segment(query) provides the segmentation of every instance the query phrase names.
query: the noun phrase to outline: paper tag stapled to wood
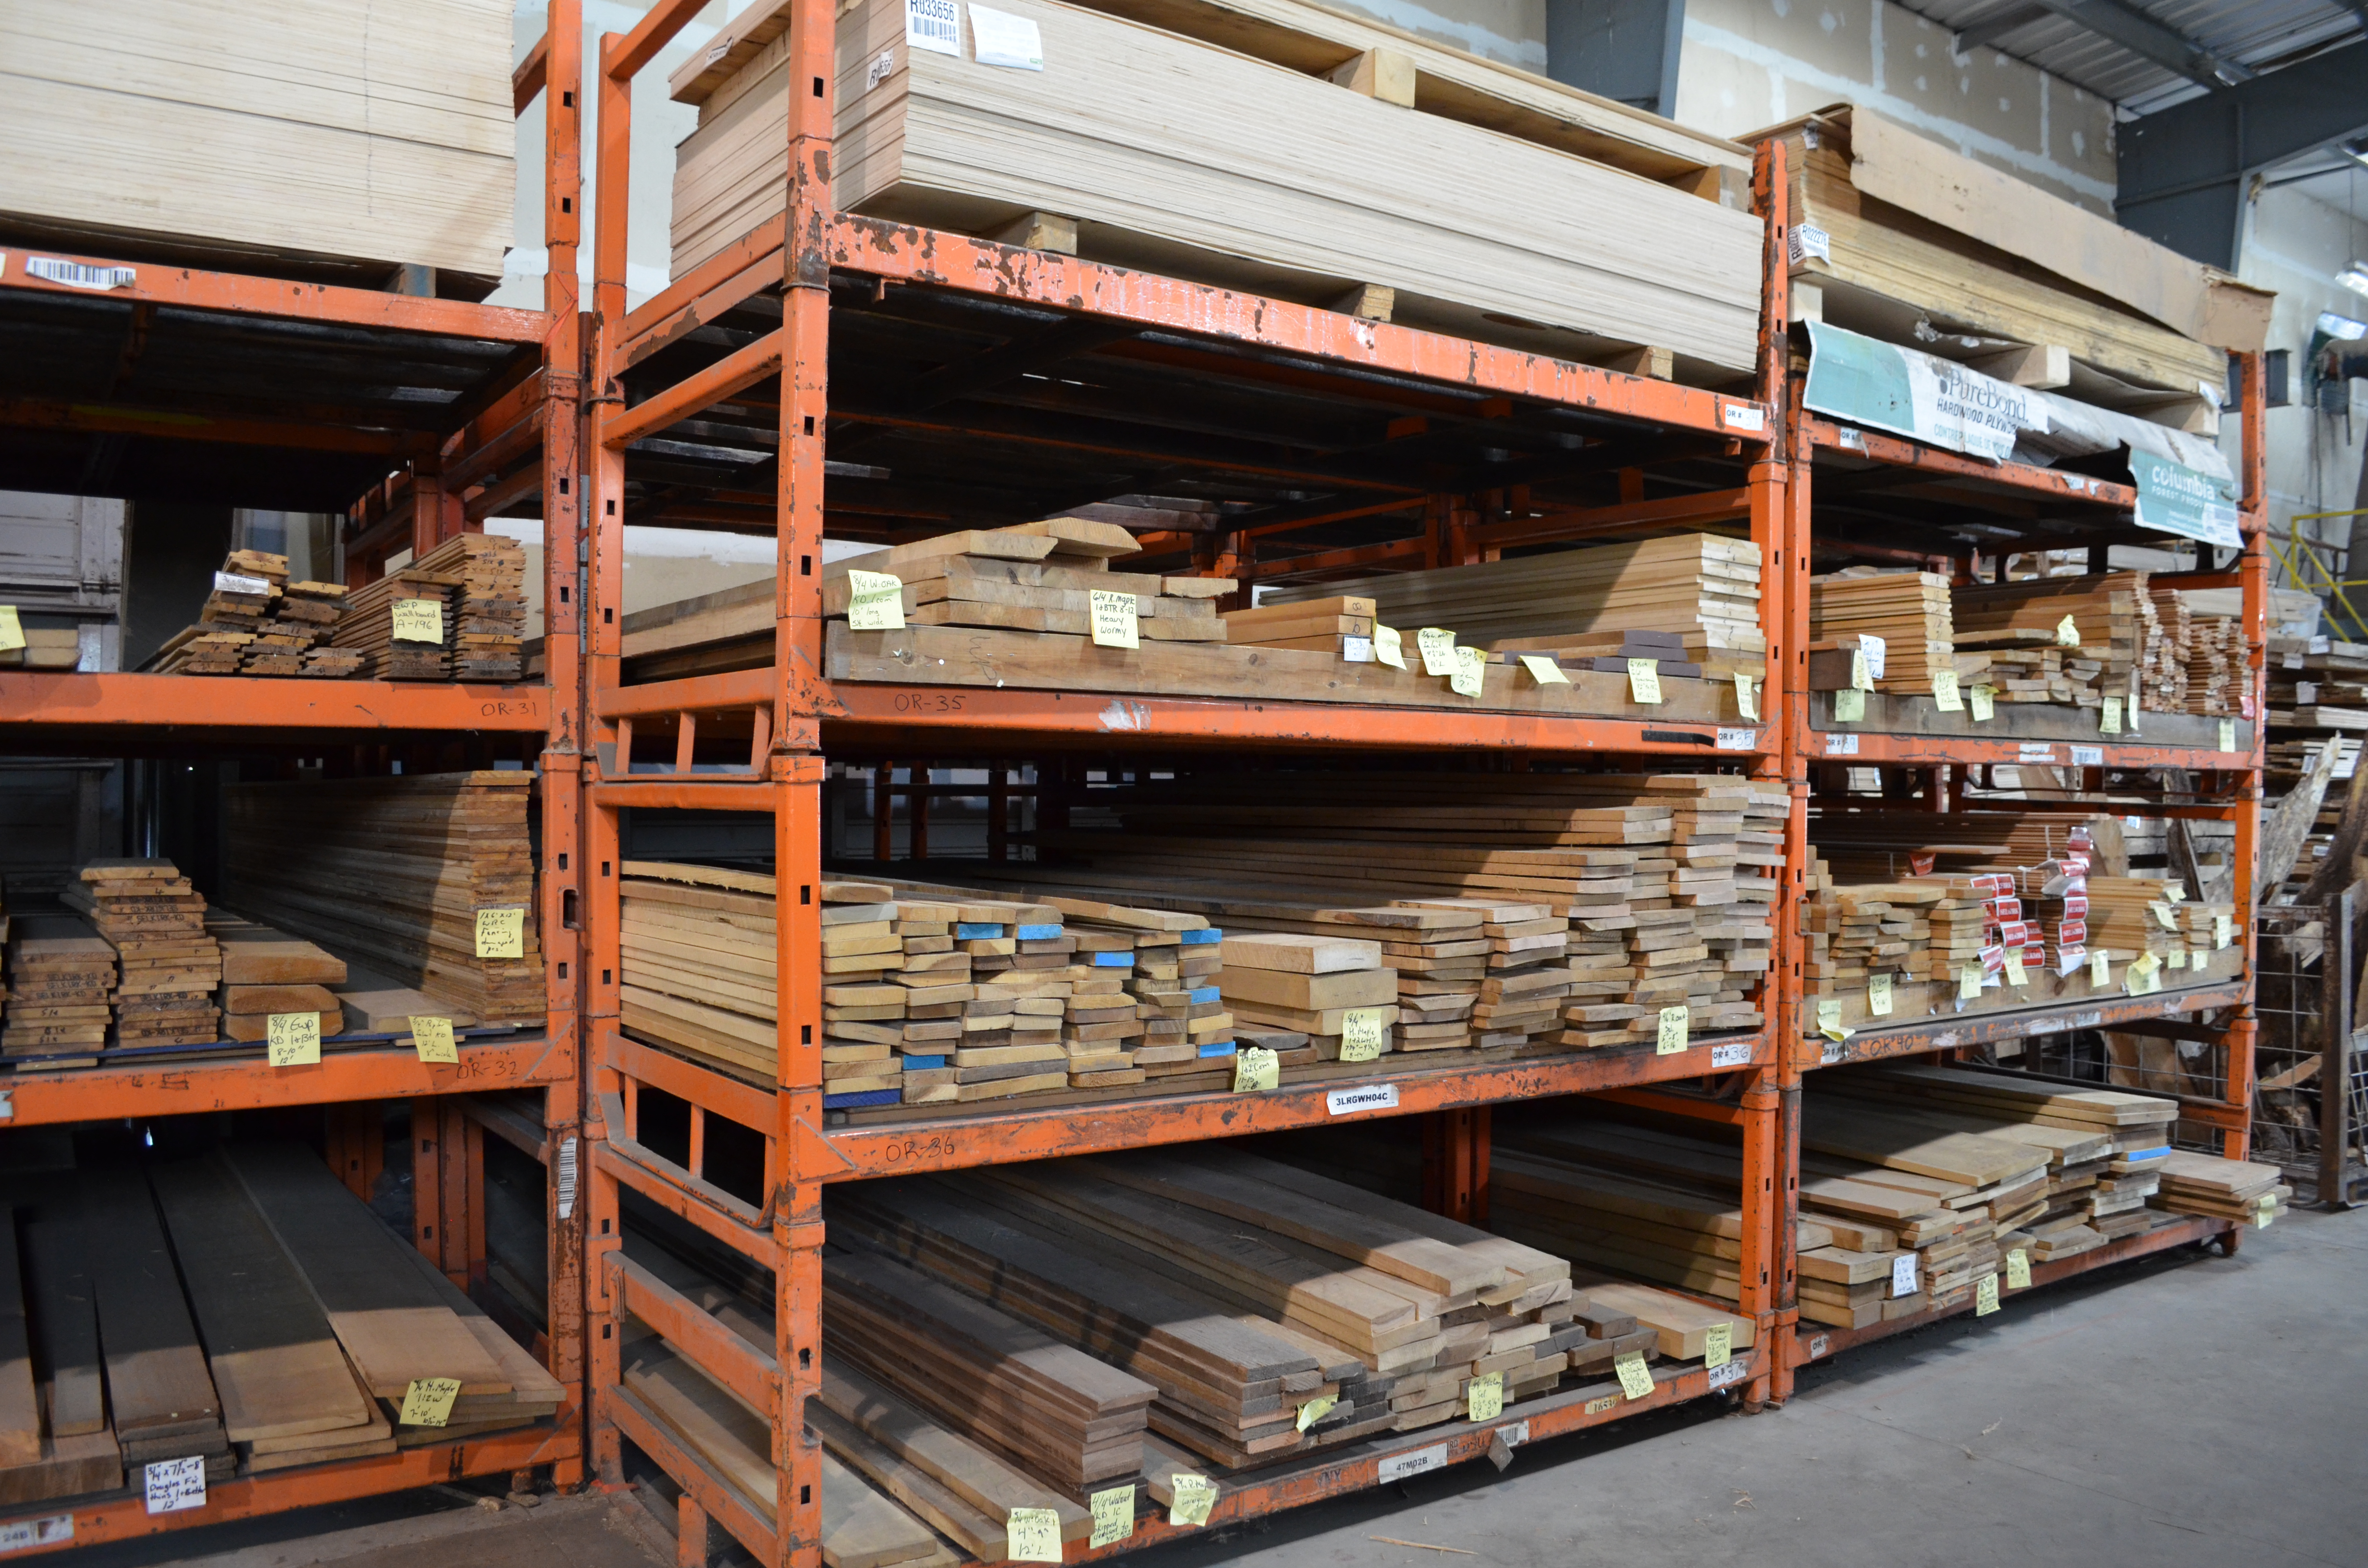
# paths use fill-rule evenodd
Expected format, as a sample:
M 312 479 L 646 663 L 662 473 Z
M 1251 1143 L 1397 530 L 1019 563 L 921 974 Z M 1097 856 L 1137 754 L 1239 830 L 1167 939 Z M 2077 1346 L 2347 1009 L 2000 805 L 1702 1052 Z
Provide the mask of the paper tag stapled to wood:
M 521 906 L 477 909 L 474 913 L 474 955 L 481 959 L 523 959 L 525 909 Z
M 2056 645 L 2064 647 L 2080 647 L 2081 640 L 2073 614 L 2066 614 L 2057 625 L 2055 638 Z
M 391 641 L 435 644 L 440 644 L 444 639 L 443 605 L 440 599 L 403 599 L 393 601 L 391 607 Z
M 1933 673 L 1932 683 L 1936 710 L 1946 712 L 1964 711 L 1964 707 L 1957 676 L 1952 671 L 1943 670 Z
M 461 1389 L 461 1380 L 448 1378 L 414 1379 L 406 1388 L 398 1417 L 399 1425 L 424 1427 L 442 1427 L 448 1424 L 452 1407 Z
M 1664 1055 L 1681 1052 L 1688 1048 L 1690 1012 L 1685 1004 L 1659 1008 L 1656 1021 L 1656 1055 Z
M 1537 685 L 1570 685 L 1567 677 L 1553 655 L 1520 654 L 1520 661 Z
M 2032 1284 L 2030 1256 L 2026 1249 L 2018 1248 L 2008 1251 L 2006 1260 L 2006 1285 L 2013 1289 L 2028 1289 Z
M 1376 1006 L 1350 1008 L 1344 1012 L 1340 1061 L 1357 1062 L 1375 1061 L 1382 1054 L 1393 1009 Z
M 1380 663 L 1400 670 L 1406 669 L 1400 633 L 1395 629 L 1376 623 L 1373 629 L 1372 644 L 1374 656 Z
M 1099 1549 L 1131 1538 L 1135 1528 L 1135 1485 L 1130 1483 L 1090 1493 L 1088 1501 L 1092 1520 L 1089 1548 Z
M 1467 1383 L 1466 1416 L 1469 1421 L 1476 1422 L 1493 1420 L 1502 1414 L 1504 1403 L 1503 1378 L 1500 1371 L 1471 1377 Z
M 1096 589 L 1090 591 L 1092 641 L 1095 645 L 1133 650 L 1140 647 L 1137 597 L 1131 593 Z
M 408 1019 L 417 1057 L 421 1062 L 456 1063 L 458 1060 L 452 1019 L 449 1017 L 413 1016 Z
M 1663 700 L 1657 670 L 1657 660 L 1651 658 L 1628 658 L 1626 662 L 1632 700 L 1641 705 L 1659 705 Z
M 1338 1397 L 1334 1395 L 1324 1395 L 1309 1401 L 1300 1406 L 1295 1418 L 1296 1430 L 1304 1434 L 1338 1406 Z
M 267 1018 L 267 1051 L 268 1064 L 275 1068 L 318 1064 L 321 1060 L 321 1015 L 316 1011 L 269 1014 Z
M 1870 974 L 1868 985 L 1868 1010 L 1871 1016 L 1888 1017 L 1893 1009 L 1893 976 L 1887 972 Z
M 1732 1352 L 1732 1322 L 1722 1321 L 1709 1325 L 1705 1328 L 1703 1362 L 1706 1369 L 1714 1369 L 1730 1362 Z
M 1614 1369 L 1626 1398 L 1632 1401 L 1640 1400 L 1649 1396 L 1655 1388 L 1654 1381 L 1641 1353 L 1633 1351 L 1615 1357 Z
M 1969 713 L 1972 721 L 1977 722 L 1990 722 L 1994 717 L 1997 688 L 1986 684 L 1976 683 L 1968 691 Z
M 1861 691 L 1873 690 L 1875 677 L 1873 672 L 1871 662 L 1864 649 L 1852 650 L 1850 680 L 1850 688 Z
M 1169 1519 L 1172 1526 L 1204 1527 L 1218 1498 L 1218 1488 L 1207 1477 L 1177 1471 L 1171 1474 L 1169 1482 L 1170 1499 Z
M 851 570 L 847 574 L 849 589 L 848 625 L 855 631 L 893 631 L 905 629 L 901 579 L 890 574 Z
M 1008 1509 L 1006 1560 L 1019 1562 L 1058 1562 L 1062 1561 L 1062 1545 L 1059 1513 L 1052 1508 L 1015 1507 Z
M 1452 630 L 1430 627 L 1417 631 L 1417 643 L 1425 674 L 1436 677 L 1451 676 L 1456 672 L 1455 638 Z
M 1918 1275 L 1916 1256 L 1912 1252 L 1894 1256 L 1892 1266 L 1890 1294 L 1894 1299 L 1914 1294 L 1917 1289 Z
M 1457 665 L 1450 679 L 1450 688 L 1458 695 L 1476 699 L 1483 695 L 1487 661 L 1486 652 L 1475 648 L 1459 645 L 1453 650 Z
M 1277 1087 L 1279 1081 L 1279 1057 L 1274 1050 L 1258 1047 L 1244 1047 L 1237 1050 L 1233 1088 L 1235 1093 L 1269 1091 Z

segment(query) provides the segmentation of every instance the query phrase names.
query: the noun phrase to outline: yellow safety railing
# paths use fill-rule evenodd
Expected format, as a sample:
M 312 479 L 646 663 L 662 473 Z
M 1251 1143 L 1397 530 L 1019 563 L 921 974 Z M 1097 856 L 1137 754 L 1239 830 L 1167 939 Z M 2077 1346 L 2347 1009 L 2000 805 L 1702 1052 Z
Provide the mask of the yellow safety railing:
M 2343 579 L 2336 577 L 2311 543 L 2294 534 L 2282 540 L 2271 540 L 2290 584 L 2328 599 L 2332 608 L 2340 608 L 2340 616 L 2336 618 L 2340 631 L 2342 619 L 2348 619 L 2361 641 L 2368 641 L 2368 616 L 2351 603 L 2345 590 L 2351 587 L 2368 587 L 2368 579 Z M 2368 507 L 2294 515 L 2290 523 L 2368 515 Z

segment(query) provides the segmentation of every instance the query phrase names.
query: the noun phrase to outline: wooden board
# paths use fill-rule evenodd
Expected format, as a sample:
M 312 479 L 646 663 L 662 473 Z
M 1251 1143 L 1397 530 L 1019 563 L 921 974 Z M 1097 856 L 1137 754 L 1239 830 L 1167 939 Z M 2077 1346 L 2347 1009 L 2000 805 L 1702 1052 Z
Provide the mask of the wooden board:
M 34 1463 L 40 1460 L 42 1424 L 35 1389 L 30 1335 L 18 1259 L 17 1224 L 12 1211 L 0 1208 L 0 1469 Z
M 220 1407 L 199 1340 L 188 1311 L 172 1255 L 145 1181 L 129 1163 L 85 1168 L 82 1174 L 83 1214 L 106 1369 L 108 1402 L 118 1439 L 220 1434 Z
M 33 1221 L 23 1227 L 27 1302 L 38 1361 L 44 1374 L 48 1430 L 59 1437 L 85 1437 L 107 1429 L 104 1387 L 92 1284 L 84 1261 L 85 1232 L 71 1220 L 60 1215 Z

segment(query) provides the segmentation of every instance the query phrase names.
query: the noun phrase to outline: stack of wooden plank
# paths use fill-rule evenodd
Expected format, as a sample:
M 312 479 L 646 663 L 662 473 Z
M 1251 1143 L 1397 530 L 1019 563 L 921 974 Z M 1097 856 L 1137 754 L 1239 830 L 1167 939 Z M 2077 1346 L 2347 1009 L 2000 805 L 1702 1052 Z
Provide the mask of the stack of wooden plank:
M 1764 678 L 1766 644 L 1759 622 L 1761 562 L 1758 547 L 1748 540 L 1690 533 L 1640 542 L 1596 546 L 1470 565 L 1399 573 L 1311 586 L 1278 585 L 1261 591 L 1267 604 L 1324 599 L 1344 594 L 1373 600 L 1378 619 L 1406 633 L 1427 625 L 1452 629 L 1459 642 L 1489 648 L 1562 646 L 1566 634 L 1660 631 L 1681 637 L 1685 656 L 1713 678 L 1726 679 L 1739 672 Z
M 2250 716 L 2250 673 L 2247 665 L 2248 646 L 2241 620 L 2235 617 L 2197 615 L 2189 621 L 2186 670 L 2187 712 L 2220 716 Z
M 541 1022 L 546 1006 L 528 814 L 535 776 L 524 770 L 495 769 L 463 773 L 226 785 L 223 790 L 222 903 L 243 915 L 317 941 L 339 958 L 384 973 L 486 1022 Z M 514 917 L 521 956 L 498 957 Z
M 1011 528 L 953 533 L 831 562 L 825 569 L 824 612 L 844 618 L 853 603 L 851 571 L 897 578 L 905 624 L 983 627 L 1086 636 L 1094 632 L 1093 593 L 1130 595 L 1141 641 L 1224 642 L 1228 623 L 1218 616 L 1213 601 L 1236 587 L 1231 579 L 1160 576 L 1111 571 L 1111 559 L 1136 551 L 1132 534 L 1115 525 L 1077 518 L 1059 518 Z
M 1236 646 L 1264 646 L 1331 651 L 1355 662 L 1370 662 L 1377 607 L 1372 599 L 1354 596 L 1336 596 L 1223 612 L 1227 642 Z
M 119 975 L 115 947 L 97 935 L 84 919 L 71 915 L 21 915 L 11 916 L 6 955 L 10 996 L 4 1028 L 0 1028 L 0 1055 L 61 1057 L 100 1049 L 106 1042 L 111 1002 Z
M 1971 680 L 1988 667 L 1978 656 L 1963 664 L 1953 644 L 1949 579 L 1930 572 L 1873 572 L 1855 569 L 1811 579 L 1810 637 L 1813 653 L 1839 645 L 1838 639 L 1880 637 L 1884 649 L 1873 689 L 1904 694 L 1930 695 L 1935 690 L 1934 675 L 1944 672 Z
M 211 997 L 222 980 L 221 949 L 205 926 L 206 901 L 170 861 L 159 859 L 106 859 L 85 864 L 62 894 L 65 904 L 90 918 L 95 930 L 116 949 L 120 976 L 116 995 L 116 1045 L 208 1044 L 219 1039 L 220 1013 Z
M 2149 1200 L 2152 1207 L 2164 1211 L 2248 1222 L 2265 1222 L 2285 1212 L 2294 1191 L 2278 1166 L 2222 1158 L 2185 1150 L 2169 1151 L 2162 1163 L 2159 1189 Z
M 1279 1030 L 1304 1038 L 1289 1048 L 1308 1050 L 1315 1060 L 1340 1060 L 1352 1013 L 1361 1014 L 1357 1035 L 1365 1042 L 1349 1055 L 1370 1060 L 1395 1049 L 1427 1049 L 1441 1042 L 1436 1035 L 1401 1041 L 1401 1021 L 1435 1028 L 1438 1020 L 1417 1005 L 1400 1012 L 1400 985 L 1413 983 L 1416 1001 L 1433 993 L 1461 999 L 1461 1014 L 1469 1017 L 1472 993 L 1457 984 L 1462 977 L 1413 967 L 1406 976 L 1384 964 L 1383 942 L 1360 937 L 1277 931 L 1237 931 L 1223 941 L 1223 968 L 1219 982 L 1224 1006 L 1250 1032 Z M 1449 1017 L 1447 1044 L 1468 1042 L 1459 1017 Z M 1410 966 L 1424 966 L 1426 960 L 1409 956 Z M 1455 1013 L 1457 1003 L 1452 999 L 1445 1012 Z
M 9 1344 L 0 1361 L 0 1502 L 17 1505 L 116 1488 L 123 1480 L 122 1454 L 108 1419 L 92 1282 L 85 1260 L 90 1238 L 77 1198 L 59 1195 L 56 1170 L 32 1168 L 47 1162 L 26 1160 L 17 1173 L 40 1183 L 28 1205 L 0 1204 L 0 1320 Z
M 332 987 L 347 983 L 347 964 L 312 942 L 222 911 L 207 911 L 206 930 L 220 944 L 222 984 L 219 996 L 223 1039 L 252 1042 L 267 1039 L 271 1014 L 315 1011 L 324 1039 L 343 1032 L 347 1022 L 343 1006 Z
M 621 866 L 620 1009 L 627 1029 L 697 1056 L 748 1081 L 769 1087 L 779 1082 L 776 925 L 772 878 L 759 873 L 661 862 L 625 861 Z M 870 925 L 893 921 L 895 906 L 884 903 L 885 891 L 836 882 L 824 884 L 825 1079 L 848 1048 L 872 1044 L 879 1002 L 848 1002 L 845 993 L 879 989 L 860 983 L 874 971 L 850 977 L 832 972 L 838 957 L 826 950 L 848 913 Z M 885 1017 L 901 1018 L 901 995 Z M 867 1020 L 861 1028 L 839 1029 L 839 1023 Z
M 19 620 L 25 646 L 0 651 L 0 668 L 21 668 L 73 670 L 81 666 L 81 633 L 74 628 L 24 626 Z
M 459 577 L 416 562 L 349 592 L 345 613 L 334 634 L 333 647 L 365 659 L 368 676 L 381 680 L 444 681 L 452 677 L 453 597 Z
M 1237 1024 L 1221 990 L 1221 932 L 1201 917 L 1101 903 L 1052 901 L 1078 946 L 1070 967 L 1062 1040 L 1069 1051 L 1070 1085 L 1080 1088 L 1109 1087 L 1190 1077 L 1197 1087 L 1211 1086 L 1232 1067 Z
M 2079 700 L 2088 676 L 2067 673 L 2064 648 L 2058 645 L 2052 631 L 2022 631 L 1975 632 L 1960 628 L 1953 634 L 1958 648 L 1980 650 L 1989 661 L 1980 679 L 1992 689 L 1994 703 L 2053 703 L 2076 706 L 2094 706 Z
M 2122 700 L 2125 728 L 2134 704 L 2144 699 L 2148 706 L 2177 711 L 2184 707 L 2186 651 L 2163 631 L 2146 572 L 2120 572 L 2079 577 L 2041 578 L 2005 584 L 1961 585 L 1953 589 L 1952 614 L 1959 633 L 2014 632 L 2026 639 L 2045 631 L 2067 646 L 2064 670 L 2075 682 L 2074 702 L 2079 707 L 2096 707 L 2106 695 Z M 2157 705 L 2149 694 L 2177 687 L 2179 696 Z M 2094 692 L 2088 691 L 2088 665 L 2095 665 Z M 2069 637 L 2061 629 L 2066 619 L 2073 622 Z M 2079 646 L 2076 656 L 2067 650 L 2074 638 Z
M 461 580 L 450 608 L 455 619 L 451 642 L 453 678 L 467 681 L 517 681 L 523 674 L 522 650 L 526 624 L 525 548 L 521 541 L 501 535 L 465 532 L 438 546 L 417 562 L 427 570 L 455 575 Z
M 362 662 L 360 654 L 323 645 L 342 615 L 345 589 L 341 585 L 290 579 L 286 556 L 255 551 L 233 551 L 215 575 L 198 622 L 165 642 L 147 666 L 160 673 L 218 675 L 234 674 L 340 678 L 357 674 Z
M 222 1425 L 221 1402 L 176 1271 L 174 1254 L 147 1181 L 132 1159 L 123 1158 L 73 1174 L 79 1198 L 84 1262 L 89 1271 L 104 1360 L 106 1406 L 125 1462 L 134 1468 L 150 1461 L 202 1456 L 209 1483 L 229 1478 L 237 1463 Z

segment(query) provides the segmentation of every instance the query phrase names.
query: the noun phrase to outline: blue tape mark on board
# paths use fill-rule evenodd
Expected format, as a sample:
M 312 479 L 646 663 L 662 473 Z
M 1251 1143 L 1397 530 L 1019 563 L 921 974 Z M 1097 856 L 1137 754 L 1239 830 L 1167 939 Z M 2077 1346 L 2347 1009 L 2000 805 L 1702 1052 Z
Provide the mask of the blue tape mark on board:
M 2166 1158 L 2173 1152 L 2169 1145 L 2152 1149 L 2125 1152 L 2117 1157 L 2126 1162 L 2134 1162 Z
M 901 1102 L 901 1091 L 897 1089 L 882 1089 L 837 1096 L 825 1095 L 825 1108 L 859 1108 L 897 1104 Z
M 1182 945 L 1204 945 L 1219 943 L 1222 939 L 1223 934 L 1221 928 L 1211 928 L 1182 931 L 1179 935 Z
M 1236 1042 L 1232 1040 L 1219 1042 L 1203 1042 L 1198 1049 L 1198 1055 L 1202 1058 L 1231 1056 L 1236 1054 Z
M 1215 1002 L 1220 999 L 1220 990 L 1217 986 L 1194 987 L 1188 992 L 1189 1002 L 1194 1005 Z
M 1064 933 L 1062 923 L 1021 925 L 1017 927 L 1017 938 L 1023 940 L 1039 940 L 1058 938 Z
M 902 1066 L 907 1070 L 939 1069 L 945 1066 L 948 1059 L 943 1055 L 920 1055 L 905 1054 L 901 1059 Z
M 1002 937 L 1006 933 L 1006 926 L 999 923 L 973 923 L 964 922 L 956 924 L 954 935 L 960 939 L 989 939 Z
M 1132 951 L 1121 952 L 1098 952 L 1092 955 L 1093 967 L 1123 968 L 1133 968 L 1134 963 L 1134 957 Z

